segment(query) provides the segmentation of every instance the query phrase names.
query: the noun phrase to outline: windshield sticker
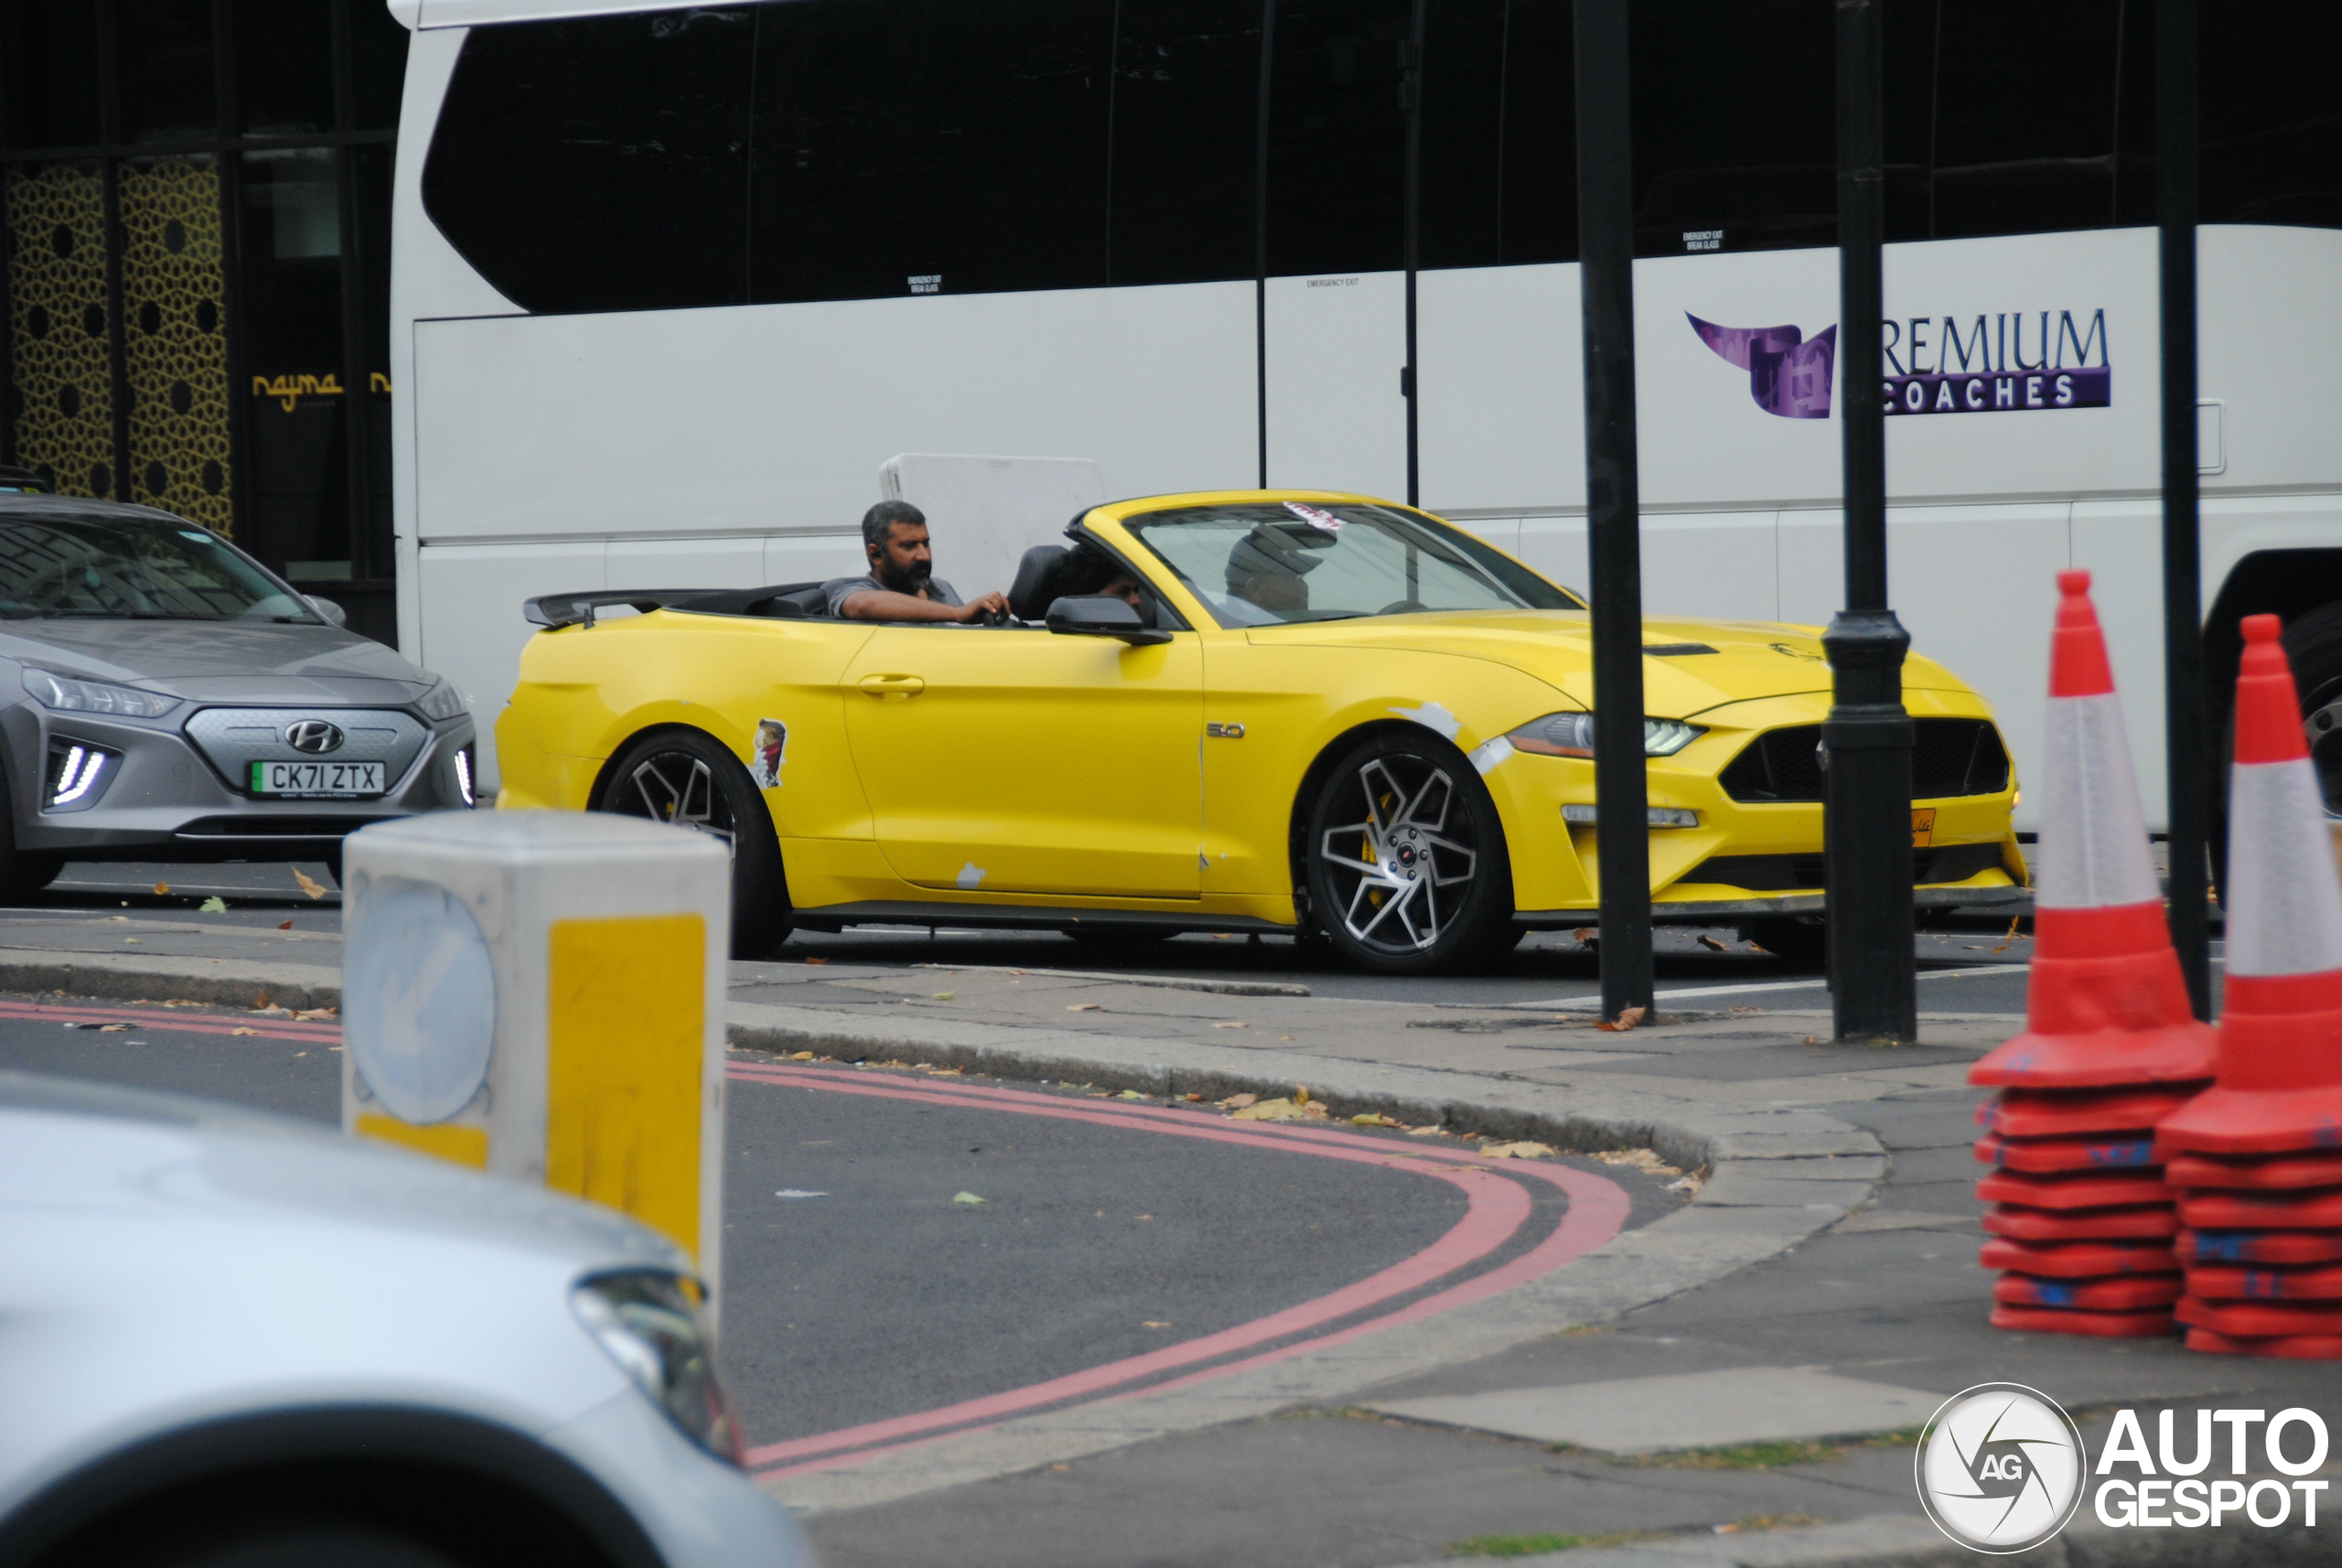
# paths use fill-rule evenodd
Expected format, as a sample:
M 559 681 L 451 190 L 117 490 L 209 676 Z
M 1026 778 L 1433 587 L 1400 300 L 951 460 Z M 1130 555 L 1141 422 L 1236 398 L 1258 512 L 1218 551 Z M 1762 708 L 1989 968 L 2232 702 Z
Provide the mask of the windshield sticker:
M 1307 523 L 1332 532 L 1337 532 L 1345 526 L 1345 521 L 1328 511 L 1299 502 L 1287 501 L 1283 503 L 1285 509 Z
M 970 861 L 963 865 L 956 879 L 959 889 L 972 891 L 977 889 L 986 875 L 986 872 Z
M 751 768 L 752 778 L 760 790 L 780 788 L 779 769 L 785 762 L 787 727 L 780 720 L 768 718 L 760 721 L 755 733 Z
M 1460 720 L 1441 704 L 1431 703 L 1413 709 L 1392 707 L 1385 710 L 1400 717 L 1418 723 L 1433 730 L 1444 738 L 1453 741 L 1461 729 Z

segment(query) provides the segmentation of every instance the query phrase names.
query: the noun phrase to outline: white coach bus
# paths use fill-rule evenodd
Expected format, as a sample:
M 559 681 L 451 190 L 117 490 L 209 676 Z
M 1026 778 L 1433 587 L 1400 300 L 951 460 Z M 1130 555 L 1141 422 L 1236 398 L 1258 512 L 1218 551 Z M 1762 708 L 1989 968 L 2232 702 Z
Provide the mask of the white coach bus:
M 514 682 L 524 596 L 550 591 L 796 582 L 860 570 L 856 528 L 882 462 L 904 451 L 1088 457 L 1112 495 L 1268 484 L 1408 494 L 1569 583 L 1585 584 L 1583 429 L 1567 0 L 1428 0 L 1417 53 L 1413 0 L 810 0 L 681 5 L 575 0 L 391 0 L 413 28 L 397 163 L 392 302 L 400 633 L 403 648 L 468 691 L 487 730 Z M 2095 572 L 2153 819 L 2164 810 L 2152 5 L 2145 0 L 1898 0 L 1889 7 L 1888 476 L 1893 599 L 1918 642 L 1993 698 L 2023 768 L 2036 749 L 2056 569 Z M 1831 0 L 1642 0 L 1633 16 L 1644 597 L 1654 612 L 1819 623 L 1841 602 L 1838 431 Z M 2313 711 L 2342 699 L 2342 8 L 2318 0 L 2225 0 L 2203 19 L 2200 429 L 2205 634 L 2218 731 L 2242 612 L 2283 613 Z M 1415 350 L 1409 363 L 1406 168 L 1411 126 L 1422 147 Z

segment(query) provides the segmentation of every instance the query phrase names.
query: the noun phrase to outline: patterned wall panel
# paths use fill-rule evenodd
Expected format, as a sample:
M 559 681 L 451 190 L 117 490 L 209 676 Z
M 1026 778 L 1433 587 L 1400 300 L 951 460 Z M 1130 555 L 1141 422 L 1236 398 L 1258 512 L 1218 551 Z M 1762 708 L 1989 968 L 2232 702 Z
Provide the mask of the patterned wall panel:
M 132 499 L 167 510 L 225 533 L 231 532 L 231 470 L 220 176 L 209 156 L 128 160 L 118 166 L 118 200 L 124 234 L 123 272 L 126 379 L 131 392 L 129 480 Z
M 102 178 L 94 165 L 58 164 L 7 170 L 6 202 L 17 462 L 48 478 L 60 493 L 91 496 L 111 495 L 113 483 L 113 415 Z

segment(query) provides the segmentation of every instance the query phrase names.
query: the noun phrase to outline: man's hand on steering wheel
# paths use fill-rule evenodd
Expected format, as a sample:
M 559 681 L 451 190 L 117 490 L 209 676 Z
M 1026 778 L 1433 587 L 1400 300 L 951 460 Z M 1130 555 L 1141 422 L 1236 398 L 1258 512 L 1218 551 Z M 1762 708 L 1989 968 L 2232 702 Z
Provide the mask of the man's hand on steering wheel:
M 1004 624 L 1010 617 L 1009 602 L 1004 594 L 995 591 L 982 595 L 961 607 L 963 612 L 959 618 L 963 623 Z

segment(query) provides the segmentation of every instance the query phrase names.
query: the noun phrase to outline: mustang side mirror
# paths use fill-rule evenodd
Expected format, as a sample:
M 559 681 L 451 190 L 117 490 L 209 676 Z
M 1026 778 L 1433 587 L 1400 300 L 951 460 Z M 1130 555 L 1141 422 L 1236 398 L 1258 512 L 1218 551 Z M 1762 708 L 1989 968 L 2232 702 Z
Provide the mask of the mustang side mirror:
M 303 595 L 304 599 L 329 624 L 338 628 L 346 627 L 347 615 L 343 607 L 335 601 L 314 595 Z
M 1052 633 L 1116 638 L 1133 647 L 1165 643 L 1170 640 L 1170 633 L 1145 626 L 1139 614 L 1123 599 L 1112 596 L 1058 597 L 1048 606 L 1044 622 Z

